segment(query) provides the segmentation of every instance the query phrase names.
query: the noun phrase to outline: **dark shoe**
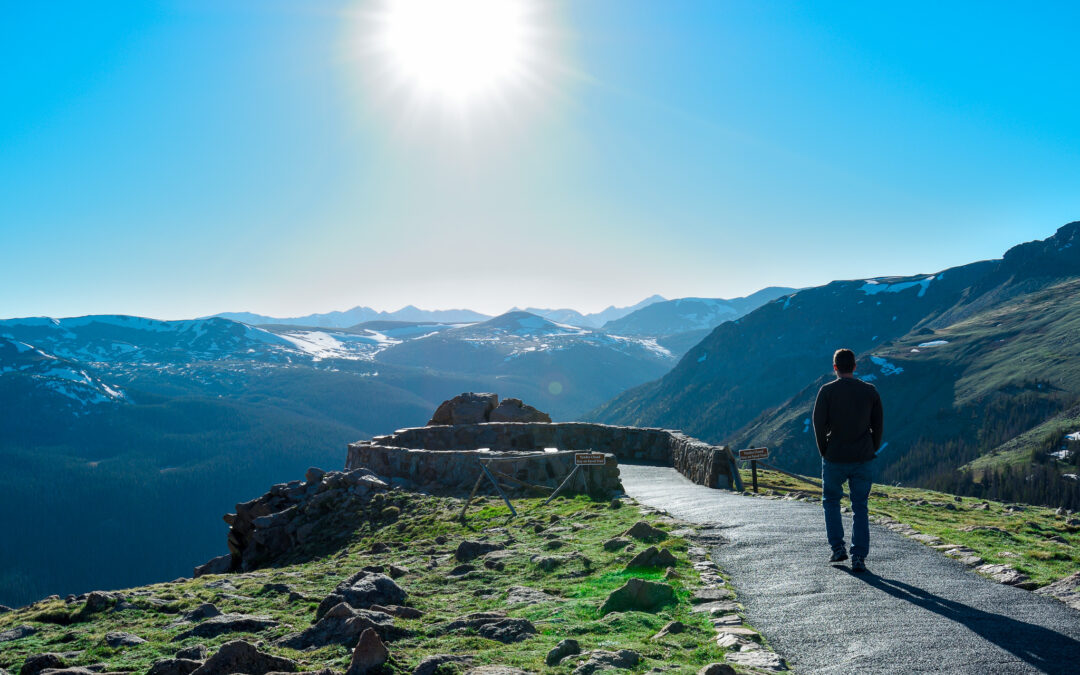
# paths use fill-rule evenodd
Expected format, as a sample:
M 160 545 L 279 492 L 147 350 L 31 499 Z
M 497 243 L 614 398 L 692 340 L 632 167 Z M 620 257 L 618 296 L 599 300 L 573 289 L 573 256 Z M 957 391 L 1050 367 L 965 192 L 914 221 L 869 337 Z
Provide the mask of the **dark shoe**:
M 851 565 L 852 572 L 859 573 L 867 572 L 867 568 L 865 562 L 862 558 L 858 557 L 853 557 Z
M 831 563 L 836 563 L 844 561 L 848 559 L 848 554 L 845 550 L 834 551 L 829 561 Z

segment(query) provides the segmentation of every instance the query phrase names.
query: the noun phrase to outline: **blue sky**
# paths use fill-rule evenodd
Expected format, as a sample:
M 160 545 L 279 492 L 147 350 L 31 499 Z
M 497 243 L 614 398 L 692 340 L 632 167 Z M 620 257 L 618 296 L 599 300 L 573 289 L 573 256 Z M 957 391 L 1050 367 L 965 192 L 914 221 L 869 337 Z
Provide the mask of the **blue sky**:
M 542 3 L 533 14 L 541 40 L 533 82 L 505 94 L 503 104 L 448 117 L 391 91 L 376 56 L 356 48 L 380 3 L 259 0 L 243 1 L 25 3 L 3 1 L 0 41 L 0 298 L 0 317 L 118 312 L 177 319 L 230 310 L 292 316 L 363 305 L 392 310 L 409 303 L 428 308 L 466 307 L 495 314 L 517 304 L 587 310 L 633 303 L 649 295 L 733 297 L 770 285 L 808 286 L 840 278 L 928 272 L 1002 254 L 1012 244 L 1043 237 L 1080 215 L 1080 64 L 1074 52 L 1080 12 L 1075 3 L 831 3 L 609 0 Z

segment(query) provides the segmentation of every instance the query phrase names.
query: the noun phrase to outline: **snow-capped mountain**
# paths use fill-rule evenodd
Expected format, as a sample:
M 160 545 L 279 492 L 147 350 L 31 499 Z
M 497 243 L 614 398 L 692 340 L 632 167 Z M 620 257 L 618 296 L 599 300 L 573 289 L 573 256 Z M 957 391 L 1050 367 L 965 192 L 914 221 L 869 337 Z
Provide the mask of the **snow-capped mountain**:
M 126 396 L 121 389 L 107 384 L 76 362 L 55 356 L 23 342 L 0 335 L 0 376 L 7 376 L 12 379 L 24 379 L 37 386 L 40 391 L 54 394 L 65 402 L 74 407 L 76 414 L 82 413 L 82 407 L 111 402 L 123 402 Z

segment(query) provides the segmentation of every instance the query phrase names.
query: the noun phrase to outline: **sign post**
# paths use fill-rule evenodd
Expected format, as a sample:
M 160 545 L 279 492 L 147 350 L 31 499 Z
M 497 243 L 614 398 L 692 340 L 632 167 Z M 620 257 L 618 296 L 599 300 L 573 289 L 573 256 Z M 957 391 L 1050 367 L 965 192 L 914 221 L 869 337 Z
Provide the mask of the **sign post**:
M 753 492 L 758 493 L 757 467 L 758 460 L 766 459 L 770 455 L 767 447 L 758 448 L 744 449 L 739 451 L 739 458 L 742 460 L 751 460 L 752 478 Z

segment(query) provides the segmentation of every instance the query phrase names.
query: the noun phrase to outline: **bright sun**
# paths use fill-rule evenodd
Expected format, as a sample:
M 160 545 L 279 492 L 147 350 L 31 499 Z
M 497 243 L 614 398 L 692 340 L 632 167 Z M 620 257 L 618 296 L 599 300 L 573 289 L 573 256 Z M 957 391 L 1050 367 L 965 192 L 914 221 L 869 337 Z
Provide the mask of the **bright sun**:
M 395 85 L 405 87 L 412 95 L 426 99 L 436 99 L 442 104 L 455 107 L 467 107 L 487 98 L 499 96 L 511 89 L 525 85 L 535 49 L 532 0 L 385 0 L 383 9 L 377 13 L 374 47 L 385 59 Z

